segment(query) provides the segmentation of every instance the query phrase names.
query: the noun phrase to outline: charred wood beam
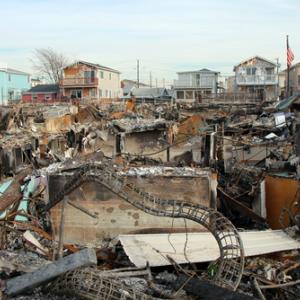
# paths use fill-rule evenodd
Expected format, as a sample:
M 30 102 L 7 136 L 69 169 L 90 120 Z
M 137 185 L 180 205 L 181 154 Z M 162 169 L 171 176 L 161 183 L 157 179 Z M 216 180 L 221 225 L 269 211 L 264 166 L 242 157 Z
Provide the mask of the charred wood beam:
M 52 280 L 56 277 L 61 275 L 69 271 L 71 271 L 81 267 L 88 266 L 97 265 L 97 260 L 95 250 L 91 249 L 85 249 L 70 255 L 52 263 L 43 266 L 34 272 L 25 274 L 11 279 L 7 280 L 6 285 L 5 292 L 8 296 L 17 295 L 23 292 L 28 291 L 44 283 L 46 283 Z
M 266 223 L 266 219 L 262 217 L 257 214 L 251 209 L 246 206 L 242 203 L 237 200 L 225 192 L 222 188 L 218 187 L 217 189 L 220 194 L 221 197 L 233 207 L 234 207 L 234 209 L 238 211 L 242 214 L 251 218 L 252 220 L 262 224 Z
M 32 169 L 31 168 L 27 168 L 23 170 L 20 173 L 14 177 L 14 180 L 5 192 L 4 194 L 0 194 L 0 211 L 3 211 L 12 204 L 16 202 L 18 202 L 23 198 L 23 194 L 21 192 L 20 187 L 24 179 L 27 175 L 31 173 Z

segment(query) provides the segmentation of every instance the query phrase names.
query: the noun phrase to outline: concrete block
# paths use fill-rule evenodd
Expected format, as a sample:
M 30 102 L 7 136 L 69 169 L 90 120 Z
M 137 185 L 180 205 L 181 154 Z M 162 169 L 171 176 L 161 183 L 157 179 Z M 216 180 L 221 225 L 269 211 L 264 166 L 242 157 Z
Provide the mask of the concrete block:
M 8 296 L 15 295 L 28 291 L 42 284 L 46 283 L 63 274 L 76 268 L 89 266 L 97 264 L 96 254 L 94 249 L 83 249 L 83 250 L 62 258 L 54 262 L 47 265 L 43 266 L 34 272 L 25 274 L 8 280 L 6 283 L 6 288 L 5 292 Z

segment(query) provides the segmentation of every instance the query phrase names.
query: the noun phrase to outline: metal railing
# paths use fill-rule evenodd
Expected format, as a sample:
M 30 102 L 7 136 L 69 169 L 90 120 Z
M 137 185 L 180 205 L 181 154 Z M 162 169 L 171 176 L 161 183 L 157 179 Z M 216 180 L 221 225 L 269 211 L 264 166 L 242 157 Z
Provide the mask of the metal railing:
M 81 78 L 73 77 L 67 77 L 69 78 L 65 78 L 60 81 L 60 85 L 63 86 L 94 86 L 98 85 L 98 78 L 86 77 L 79 77 Z
M 194 88 L 209 89 L 213 89 L 216 87 L 216 83 L 214 79 L 215 78 L 204 78 L 197 80 L 198 79 L 186 80 L 174 80 L 174 88 Z
M 249 85 L 260 85 L 277 84 L 278 82 L 278 80 L 277 75 L 272 74 L 268 75 L 267 74 L 265 75 L 239 75 L 236 77 L 236 81 L 237 85 L 244 85 L 242 84 Z
M 210 94 L 205 94 L 194 97 L 191 99 L 176 99 L 177 102 L 189 102 L 203 104 L 244 104 L 259 103 L 263 101 L 263 100 L 260 95 L 259 95 L 255 93 L 212 93 Z

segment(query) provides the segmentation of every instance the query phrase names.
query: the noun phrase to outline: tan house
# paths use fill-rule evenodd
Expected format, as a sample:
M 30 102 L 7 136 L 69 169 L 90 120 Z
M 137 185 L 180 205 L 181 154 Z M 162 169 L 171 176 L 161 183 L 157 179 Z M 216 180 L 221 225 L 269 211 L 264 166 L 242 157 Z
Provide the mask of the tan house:
M 120 76 L 120 72 L 111 68 L 96 64 L 83 61 L 79 61 L 71 65 L 70 65 L 63 69 L 63 74 L 62 79 L 60 83 L 60 88 L 63 96 L 70 98 L 77 99 L 90 99 L 113 98 L 117 98 L 121 96 Z
M 290 67 L 289 82 L 289 96 L 299 95 L 300 93 L 300 63 L 298 63 Z M 278 75 L 279 80 L 280 98 L 282 99 L 286 97 L 287 95 L 287 69 L 283 69 L 285 70 L 280 71 Z
M 299 95 L 300 93 L 300 63 L 297 63 L 290 67 L 289 82 L 290 92 L 289 90 L 289 95 Z
M 278 73 L 278 79 L 279 95 L 280 99 L 281 99 L 285 98 L 286 94 L 286 83 L 287 77 L 286 79 L 287 71 L 285 70 L 283 70 Z

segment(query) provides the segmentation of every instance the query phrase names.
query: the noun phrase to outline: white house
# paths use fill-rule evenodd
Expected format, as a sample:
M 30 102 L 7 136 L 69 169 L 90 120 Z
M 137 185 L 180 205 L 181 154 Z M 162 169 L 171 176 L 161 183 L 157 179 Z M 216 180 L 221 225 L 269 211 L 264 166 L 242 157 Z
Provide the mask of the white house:
M 235 86 L 234 88 L 235 92 L 243 92 L 256 95 L 261 101 L 266 100 L 268 101 L 277 99 L 278 78 L 277 71 L 277 64 L 267 59 L 258 56 L 253 57 L 243 61 L 235 66 L 234 65 L 235 79 Z
M 177 72 L 178 79 L 174 81 L 174 85 L 175 97 L 177 101 L 192 102 L 196 101 L 201 102 L 202 96 L 210 94 L 217 93 L 217 89 L 218 79 L 219 72 L 212 71 L 207 69 L 203 69 L 195 71 Z

